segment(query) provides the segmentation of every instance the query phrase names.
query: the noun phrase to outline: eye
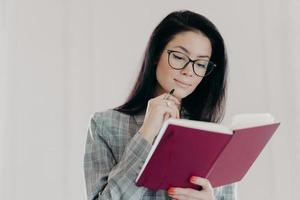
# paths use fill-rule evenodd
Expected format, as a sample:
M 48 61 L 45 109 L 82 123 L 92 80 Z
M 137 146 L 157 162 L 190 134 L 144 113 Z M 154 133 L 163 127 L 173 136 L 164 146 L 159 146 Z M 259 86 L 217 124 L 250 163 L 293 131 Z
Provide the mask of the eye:
M 184 58 L 180 56 L 173 54 L 173 57 L 178 60 L 184 60 Z
M 196 66 L 202 68 L 206 68 L 207 65 L 197 63 Z

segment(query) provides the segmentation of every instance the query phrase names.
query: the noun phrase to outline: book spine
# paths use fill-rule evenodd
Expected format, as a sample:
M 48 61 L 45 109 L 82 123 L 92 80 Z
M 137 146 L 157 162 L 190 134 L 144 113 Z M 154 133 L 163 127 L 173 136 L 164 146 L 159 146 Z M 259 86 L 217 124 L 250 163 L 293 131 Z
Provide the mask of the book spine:
M 206 175 L 207 176 L 203 178 L 208 178 L 214 169 L 215 167 L 215 165 L 220 156 L 223 152 L 224 150 L 230 142 L 232 140 L 233 136 L 231 136 L 229 140 L 227 142 L 223 147 L 222 149 L 216 157 L 216 158 L 212 164 L 210 168 L 210 169 Z

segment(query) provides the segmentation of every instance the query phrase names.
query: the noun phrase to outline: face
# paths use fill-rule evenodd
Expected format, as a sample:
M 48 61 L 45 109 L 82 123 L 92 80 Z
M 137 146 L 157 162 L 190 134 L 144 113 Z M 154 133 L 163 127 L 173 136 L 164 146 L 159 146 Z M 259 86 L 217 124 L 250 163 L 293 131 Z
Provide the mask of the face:
M 172 50 L 183 53 L 188 56 L 191 60 L 202 59 L 209 60 L 212 50 L 210 42 L 208 38 L 200 32 L 187 31 L 176 34 L 174 38 L 168 43 L 162 53 L 157 65 L 156 73 L 156 77 L 158 82 L 155 92 L 155 96 L 157 96 L 170 91 L 174 88 L 175 90 L 173 95 L 179 99 L 181 99 L 187 96 L 192 93 L 201 81 L 203 77 L 198 76 L 194 73 L 191 61 L 185 68 L 181 69 L 174 69 L 169 65 L 168 58 L 168 54 L 167 49 Z

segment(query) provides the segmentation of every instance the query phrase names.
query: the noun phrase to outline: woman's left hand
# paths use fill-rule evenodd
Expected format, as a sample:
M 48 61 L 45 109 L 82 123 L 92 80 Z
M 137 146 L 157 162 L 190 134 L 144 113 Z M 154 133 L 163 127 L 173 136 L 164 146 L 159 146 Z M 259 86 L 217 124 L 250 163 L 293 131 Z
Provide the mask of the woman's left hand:
M 185 200 L 215 200 L 213 192 L 213 189 L 208 179 L 205 179 L 200 177 L 192 176 L 190 180 L 193 184 L 199 185 L 202 186 L 203 189 L 201 191 L 190 188 L 186 188 L 172 187 L 168 189 L 168 194 L 172 199 Z

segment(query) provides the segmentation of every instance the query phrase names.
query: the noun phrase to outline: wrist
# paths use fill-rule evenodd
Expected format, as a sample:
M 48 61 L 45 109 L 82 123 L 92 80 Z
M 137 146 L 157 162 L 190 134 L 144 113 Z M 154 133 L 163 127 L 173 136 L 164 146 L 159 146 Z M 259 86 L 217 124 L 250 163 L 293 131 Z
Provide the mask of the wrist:
M 151 132 L 146 129 L 146 128 L 142 126 L 139 130 L 138 132 L 140 133 L 138 134 L 142 134 L 140 135 L 147 140 L 150 144 L 152 144 L 154 139 L 153 134 L 151 134 Z

